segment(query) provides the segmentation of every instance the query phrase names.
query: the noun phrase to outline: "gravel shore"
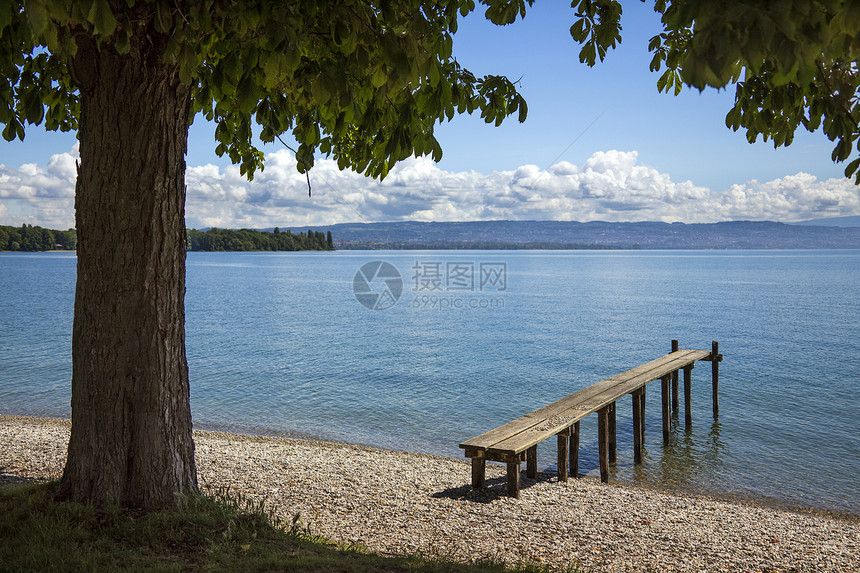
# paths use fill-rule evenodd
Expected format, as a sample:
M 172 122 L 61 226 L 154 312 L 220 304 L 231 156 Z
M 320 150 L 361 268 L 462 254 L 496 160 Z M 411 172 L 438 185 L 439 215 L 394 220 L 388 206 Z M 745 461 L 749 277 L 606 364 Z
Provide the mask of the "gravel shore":
M 860 572 L 860 518 L 844 518 L 614 484 L 602 484 L 590 476 L 558 483 L 554 475 L 540 474 L 536 480 L 522 479 L 521 500 L 504 497 L 504 467 L 488 463 L 486 491 L 471 491 L 468 461 L 319 441 L 195 431 L 200 487 L 224 488 L 265 503 L 290 521 L 297 512 L 311 531 L 338 542 L 359 545 L 382 554 L 419 554 L 467 561 L 489 558 L 515 563 L 539 563 L 553 567 L 579 566 L 586 571 L 606 572 L 639 571 Z M 42 480 L 58 478 L 62 472 L 70 426 L 68 420 L 0 416 L 0 482 L 21 478 Z

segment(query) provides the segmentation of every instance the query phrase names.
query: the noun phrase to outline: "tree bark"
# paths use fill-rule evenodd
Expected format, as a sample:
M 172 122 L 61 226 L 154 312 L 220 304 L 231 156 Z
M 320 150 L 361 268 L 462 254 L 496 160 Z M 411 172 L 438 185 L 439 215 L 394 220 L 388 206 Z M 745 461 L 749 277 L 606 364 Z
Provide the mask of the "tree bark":
M 185 163 L 191 90 L 180 82 L 175 68 L 163 64 L 157 42 L 147 35 L 135 40 L 129 53 L 122 56 L 82 35 L 71 67 L 82 98 L 79 131 L 81 161 L 76 185 L 77 273 L 72 349 L 72 425 L 66 465 L 57 497 L 104 506 L 154 508 L 176 503 L 176 495 L 197 492 L 185 342 L 184 298 L 185 290 Z

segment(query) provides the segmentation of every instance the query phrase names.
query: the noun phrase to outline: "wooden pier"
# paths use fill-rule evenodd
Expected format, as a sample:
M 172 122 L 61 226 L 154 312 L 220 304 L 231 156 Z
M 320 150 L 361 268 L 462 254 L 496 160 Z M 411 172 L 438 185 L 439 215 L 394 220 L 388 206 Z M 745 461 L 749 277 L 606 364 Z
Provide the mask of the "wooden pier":
M 691 371 L 697 361 L 710 361 L 712 366 L 713 417 L 718 417 L 718 393 L 719 363 L 722 359 L 717 342 L 713 341 L 711 350 L 679 350 L 677 341 L 673 340 L 669 354 L 594 384 L 526 415 L 460 444 L 472 464 L 472 487 L 479 488 L 484 486 L 486 461 L 493 461 L 507 463 L 507 493 L 514 497 L 519 497 L 520 483 L 520 463 L 525 460 L 527 477 L 534 478 L 537 472 L 537 444 L 553 435 L 557 436 L 559 481 L 566 481 L 569 475 L 578 477 L 578 457 L 580 434 L 580 420 L 596 411 L 598 415 L 599 460 L 601 481 L 609 482 L 609 464 L 616 461 L 616 401 L 627 394 L 632 396 L 634 463 L 641 463 L 644 440 L 645 396 L 646 385 L 652 381 L 661 380 L 663 443 L 670 442 L 670 419 L 672 410 L 677 411 L 679 406 L 678 373 L 683 369 L 685 417 L 686 427 L 691 426 Z

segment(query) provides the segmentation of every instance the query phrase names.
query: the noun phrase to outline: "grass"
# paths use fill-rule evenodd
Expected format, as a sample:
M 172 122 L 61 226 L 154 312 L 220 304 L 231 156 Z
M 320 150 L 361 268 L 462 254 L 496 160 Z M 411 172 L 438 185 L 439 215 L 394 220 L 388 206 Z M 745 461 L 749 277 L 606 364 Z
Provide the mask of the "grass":
M 497 562 L 483 561 L 467 564 L 417 556 L 387 557 L 365 552 L 361 548 L 338 545 L 311 533 L 298 517 L 285 524 L 261 504 L 233 497 L 224 492 L 184 499 L 180 509 L 154 512 L 138 512 L 122 510 L 98 511 L 89 506 L 72 503 L 58 503 L 53 500 L 56 483 L 0 485 L 0 572 L 129 571 L 166 572 L 213 571 L 389 572 L 546 573 L 547 569 L 531 563 L 511 568 Z

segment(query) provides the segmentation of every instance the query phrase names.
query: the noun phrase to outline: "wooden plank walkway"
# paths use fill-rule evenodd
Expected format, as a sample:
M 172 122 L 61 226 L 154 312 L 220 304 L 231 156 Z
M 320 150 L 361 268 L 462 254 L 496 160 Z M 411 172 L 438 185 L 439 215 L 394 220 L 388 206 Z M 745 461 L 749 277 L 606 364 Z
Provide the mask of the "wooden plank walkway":
M 633 396 L 634 450 L 634 463 L 641 463 L 641 452 L 644 441 L 644 398 L 646 384 L 657 379 L 661 379 L 664 441 L 669 442 L 670 397 L 669 390 L 672 384 L 672 406 L 678 410 L 678 370 L 684 370 L 685 422 L 690 425 L 691 370 L 696 361 L 711 361 L 714 407 L 714 416 L 718 413 L 717 389 L 718 385 L 718 365 L 722 358 L 718 351 L 718 344 L 714 341 L 711 351 L 697 350 L 678 350 L 676 341 L 672 341 L 672 353 L 601 381 L 521 417 L 460 444 L 472 462 L 472 485 L 477 488 L 484 487 L 485 461 L 497 461 L 507 463 L 507 493 L 518 498 L 520 462 L 527 461 L 527 477 L 536 477 L 536 448 L 538 443 L 554 435 L 558 436 L 558 456 L 559 480 L 566 481 L 568 472 L 576 478 L 578 471 L 579 422 L 591 413 L 598 412 L 599 451 L 601 479 L 608 482 L 609 463 L 615 462 L 615 413 L 617 400 L 627 394 Z

